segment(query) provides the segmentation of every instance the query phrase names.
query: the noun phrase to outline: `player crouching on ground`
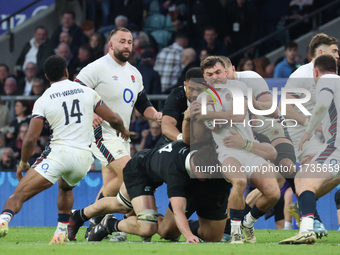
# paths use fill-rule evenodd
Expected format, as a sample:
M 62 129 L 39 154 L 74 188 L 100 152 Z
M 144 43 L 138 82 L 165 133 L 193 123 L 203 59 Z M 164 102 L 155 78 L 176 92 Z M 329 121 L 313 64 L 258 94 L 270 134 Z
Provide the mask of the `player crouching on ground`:
M 340 78 L 337 74 L 337 65 L 335 59 L 330 55 L 322 55 L 316 58 L 314 65 L 313 74 L 316 85 L 317 100 L 310 119 L 306 132 L 302 137 L 299 144 L 299 150 L 302 150 L 303 144 L 311 138 L 318 125 L 322 122 L 323 133 L 326 141 L 324 145 L 308 164 L 304 164 L 296 176 L 295 181 L 300 213 L 300 227 L 299 234 L 291 238 L 286 239 L 280 242 L 280 244 L 314 244 L 316 240 L 316 236 L 313 227 L 314 215 L 316 208 L 316 198 L 315 193 L 324 183 L 339 176 L 339 168 L 340 152 L 338 148 L 340 141 L 337 135 L 337 127 L 338 123 L 337 112 L 340 111 L 340 103 L 338 99 L 340 96 Z
M 91 217 L 116 212 L 126 212 L 134 209 L 137 216 L 132 216 L 120 221 L 116 219 L 111 215 L 106 216 L 90 233 L 88 241 L 100 241 L 110 233 L 120 231 L 145 237 L 150 237 L 158 231 L 162 226 L 158 224 L 158 216 L 153 191 L 159 186 L 166 182 L 173 213 L 173 218 L 179 231 L 183 234 L 187 242 L 198 243 L 199 237 L 206 241 L 221 241 L 227 216 L 226 211 L 229 192 L 230 188 L 223 179 L 202 181 L 206 178 L 206 173 L 195 172 L 195 164 L 203 164 L 216 165 L 218 156 L 212 147 L 203 147 L 196 152 L 190 152 L 189 142 L 190 124 L 190 105 L 185 116 L 183 132 L 183 141 L 177 141 L 152 150 L 144 150 L 138 153 L 129 161 L 124 169 L 124 182 L 117 197 L 104 198 L 84 209 L 75 211 L 71 216 L 70 223 L 71 233 L 74 237 L 80 226 Z M 191 232 L 185 211 L 192 211 L 193 206 L 197 211 L 200 221 L 200 226 L 197 232 L 198 237 Z M 197 204 L 201 197 L 202 189 L 209 190 L 209 195 L 203 203 Z M 171 218 L 165 217 L 161 223 L 165 225 Z M 217 187 L 216 183 L 221 185 L 211 193 L 209 187 Z M 193 173 L 199 178 L 192 178 Z

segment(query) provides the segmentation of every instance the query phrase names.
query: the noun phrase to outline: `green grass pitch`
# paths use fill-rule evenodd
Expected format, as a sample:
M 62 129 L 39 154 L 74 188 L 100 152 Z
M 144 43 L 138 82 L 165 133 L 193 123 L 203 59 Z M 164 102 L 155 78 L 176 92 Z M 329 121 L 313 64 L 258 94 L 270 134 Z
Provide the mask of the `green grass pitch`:
M 323 255 L 334 254 L 340 254 L 340 232 L 334 231 L 329 231 L 328 237 L 317 240 L 316 245 L 278 245 L 279 241 L 292 236 L 298 231 L 270 230 L 254 230 L 258 241 L 256 244 L 232 245 L 229 243 L 211 243 L 189 244 L 184 243 L 185 239 L 181 237 L 181 242 L 173 243 L 166 241 L 160 239 L 158 235 L 153 236 L 151 243 L 142 243 L 140 237 L 129 235 L 127 241 L 118 243 L 106 240 L 96 243 L 88 243 L 84 238 L 85 228 L 81 228 L 77 236 L 78 242 L 68 242 L 64 245 L 48 245 L 54 232 L 55 228 L 49 227 L 10 227 L 9 234 L 5 237 L 0 239 L 0 254 L 3 255 L 30 255 L 51 254 L 80 255 L 88 254 L 95 255 L 105 254 L 116 255 L 162 254 L 181 255 L 188 254 L 192 255 L 221 254 L 229 254 L 233 255 L 240 254 L 245 255 L 249 254 L 253 255 L 273 254 L 271 255 L 286 254 L 306 254 L 310 255 L 315 254 Z

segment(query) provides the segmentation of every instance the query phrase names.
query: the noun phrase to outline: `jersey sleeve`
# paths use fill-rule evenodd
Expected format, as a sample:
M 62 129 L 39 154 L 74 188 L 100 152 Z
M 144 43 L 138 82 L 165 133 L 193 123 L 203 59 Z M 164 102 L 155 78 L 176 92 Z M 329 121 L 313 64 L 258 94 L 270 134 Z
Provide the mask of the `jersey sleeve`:
M 184 171 L 183 174 L 179 171 L 174 172 L 173 170 L 172 172 L 168 173 L 167 190 L 168 198 L 175 197 L 186 197 L 186 188 L 189 182 L 190 179 L 187 175 L 186 177 Z
M 93 103 L 94 101 L 93 110 L 95 111 L 97 107 L 99 107 L 102 103 L 103 105 L 103 101 L 99 95 L 96 91 L 92 90 L 91 92 L 93 93 Z
M 100 72 L 99 67 L 94 64 L 89 64 L 80 71 L 75 80 L 75 82 L 77 82 L 80 84 L 88 87 L 94 89 L 97 87 L 99 82 L 98 75 Z
M 166 100 L 165 103 L 163 111 L 163 116 L 168 116 L 172 117 L 177 120 L 179 119 L 181 115 L 180 108 L 180 102 L 178 102 L 174 94 L 175 93 L 171 93 Z
M 32 112 L 32 118 L 43 119 L 45 119 L 46 118 L 45 109 L 43 101 L 44 97 L 40 97 L 39 100 L 38 98 L 34 104 L 34 106 Z

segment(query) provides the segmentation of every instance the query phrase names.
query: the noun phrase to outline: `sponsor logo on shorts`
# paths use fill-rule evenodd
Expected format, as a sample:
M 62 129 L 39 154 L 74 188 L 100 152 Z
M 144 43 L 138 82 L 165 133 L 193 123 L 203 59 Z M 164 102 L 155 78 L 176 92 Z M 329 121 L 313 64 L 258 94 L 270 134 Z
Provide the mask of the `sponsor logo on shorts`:
M 144 190 L 147 192 L 151 191 L 151 186 L 146 186 Z
M 274 132 L 275 135 L 278 135 L 279 133 L 278 129 L 277 131 L 276 129 Z
M 123 152 L 123 150 L 118 150 L 117 153 L 119 155 L 121 155 Z
M 48 170 L 49 166 L 47 163 L 43 163 L 45 164 L 42 164 L 41 168 L 44 170 L 45 170 L 45 172 Z

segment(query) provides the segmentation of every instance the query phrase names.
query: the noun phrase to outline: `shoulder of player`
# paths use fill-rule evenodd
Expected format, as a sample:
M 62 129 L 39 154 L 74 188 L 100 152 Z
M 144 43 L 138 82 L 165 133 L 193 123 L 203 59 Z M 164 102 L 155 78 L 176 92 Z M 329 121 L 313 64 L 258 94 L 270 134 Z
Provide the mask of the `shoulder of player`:
M 312 74 L 313 64 L 312 62 L 309 63 L 301 66 L 292 73 L 289 77 L 290 78 L 310 78 Z
M 238 76 L 238 78 L 261 78 L 263 77 L 254 71 L 237 71 L 236 73 Z
M 169 96 L 171 95 L 173 96 L 178 100 L 186 99 L 186 95 L 184 90 L 183 87 L 184 86 L 179 86 L 181 87 L 178 87 L 172 91 L 169 95 Z
M 247 85 L 242 81 L 236 80 L 228 80 L 227 85 L 229 85 L 239 87 L 243 89 L 247 89 Z

